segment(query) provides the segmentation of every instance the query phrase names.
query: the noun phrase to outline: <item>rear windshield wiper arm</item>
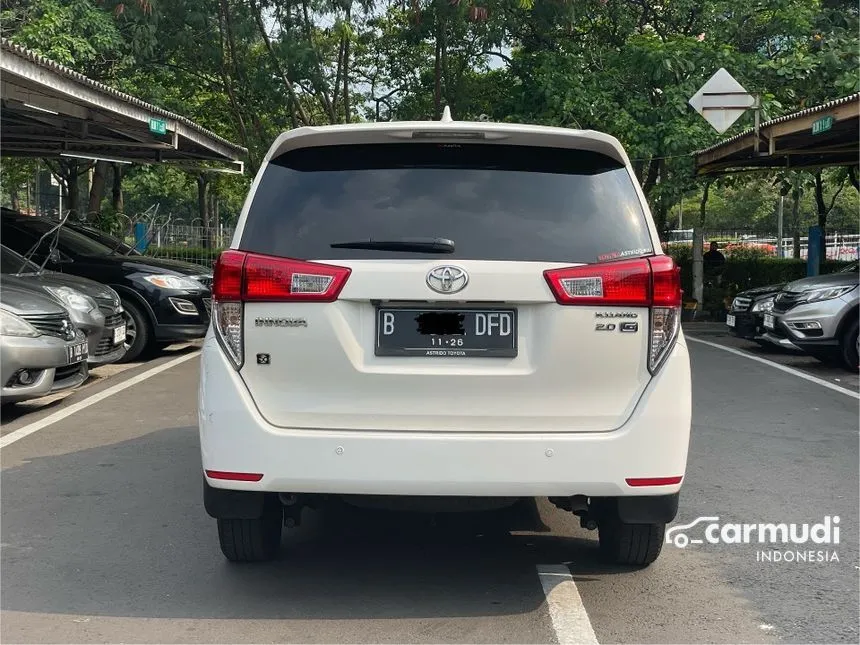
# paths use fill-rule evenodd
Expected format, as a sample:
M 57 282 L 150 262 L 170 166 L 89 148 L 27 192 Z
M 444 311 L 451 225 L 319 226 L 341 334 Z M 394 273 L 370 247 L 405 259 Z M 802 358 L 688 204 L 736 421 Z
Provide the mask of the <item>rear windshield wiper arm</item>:
M 332 243 L 330 248 L 359 249 L 416 252 L 448 254 L 455 252 L 455 244 L 452 240 L 443 238 L 429 238 L 418 237 L 414 238 L 404 238 L 389 240 L 363 240 Z

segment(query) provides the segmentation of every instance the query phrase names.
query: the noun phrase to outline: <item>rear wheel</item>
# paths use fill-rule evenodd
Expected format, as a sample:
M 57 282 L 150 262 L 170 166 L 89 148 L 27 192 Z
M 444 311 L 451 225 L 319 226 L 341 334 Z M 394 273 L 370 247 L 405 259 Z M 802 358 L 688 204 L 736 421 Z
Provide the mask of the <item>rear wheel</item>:
M 860 359 L 858 359 L 858 343 L 860 343 L 860 339 L 858 339 L 858 330 L 860 330 L 860 321 L 855 321 L 848 326 L 840 341 L 840 352 L 842 361 L 846 369 L 856 372 L 860 366 Z
M 152 329 L 148 318 L 139 305 L 126 299 L 122 301 L 126 325 L 126 353 L 119 362 L 124 363 L 132 362 L 148 353 L 152 345 Z
M 276 508 L 268 508 L 262 517 L 254 519 L 217 519 L 220 547 L 225 557 L 232 562 L 255 562 L 273 560 L 277 554 L 280 546 L 283 518 L 283 512 L 279 504 Z
M 660 554 L 665 534 L 665 524 L 630 524 L 622 522 L 616 518 L 604 518 L 598 525 L 600 551 L 602 556 L 606 561 L 616 564 L 638 566 L 642 567 L 647 566 L 654 562 Z

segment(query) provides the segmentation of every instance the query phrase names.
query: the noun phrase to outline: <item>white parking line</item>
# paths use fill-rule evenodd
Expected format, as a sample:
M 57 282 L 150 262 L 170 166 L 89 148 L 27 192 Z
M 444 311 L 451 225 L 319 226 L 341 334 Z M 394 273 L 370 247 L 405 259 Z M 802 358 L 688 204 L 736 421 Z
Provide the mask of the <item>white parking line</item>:
M 809 381 L 830 389 L 852 397 L 856 399 L 860 399 L 860 393 L 834 384 L 822 379 L 808 374 L 800 370 L 782 365 L 734 348 L 727 347 L 713 342 L 703 340 L 689 336 L 685 336 L 687 340 L 705 345 L 725 351 L 772 367 L 779 370 Z
M 99 402 L 107 398 L 191 359 L 199 356 L 200 350 L 182 356 L 150 369 L 119 384 L 109 387 L 102 391 L 40 420 L 0 437 L 0 449 L 1 449 L 40 430 L 66 418 L 75 413 Z
M 546 597 L 549 611 L 553 626 L 559 645 L 577 644 L 588 645 L 597 645 L 598 641 L 594 632 L 581 598 L 567 565 L 538 565 L 537 569 L 541 584 Z

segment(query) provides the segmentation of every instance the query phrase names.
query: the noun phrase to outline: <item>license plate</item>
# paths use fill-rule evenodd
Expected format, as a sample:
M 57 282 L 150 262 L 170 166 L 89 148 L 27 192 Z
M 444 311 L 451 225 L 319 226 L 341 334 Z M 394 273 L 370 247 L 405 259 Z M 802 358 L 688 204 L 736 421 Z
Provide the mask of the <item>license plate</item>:
M 517 357 L 517 311 L 513 309 L 462 309 L 378 308 L 377 313 L 377 329 L 375 355 L 380 356 L 463 357 Z
M 88 347 L 86 342 L 79 343 L 67 347 L 67 359 L 69 364 L 72 364 L 80 362 L 84 360 L 88 357 Z
M 113 336 L 113 344 L 116 345 L 125 342 L 126 336 L 126 326 L 127 325 L 123 324 L 118 327 L 114 329 Z
M 763 323 L 765 327 L 773 330 L 775 326 L 774 317 L 772 314 L 765 314 L 764 316 Z
M 726 324 L 731 327 L 735 327 L 735 316 L 730 314 L 729 313 L 726 317 Z

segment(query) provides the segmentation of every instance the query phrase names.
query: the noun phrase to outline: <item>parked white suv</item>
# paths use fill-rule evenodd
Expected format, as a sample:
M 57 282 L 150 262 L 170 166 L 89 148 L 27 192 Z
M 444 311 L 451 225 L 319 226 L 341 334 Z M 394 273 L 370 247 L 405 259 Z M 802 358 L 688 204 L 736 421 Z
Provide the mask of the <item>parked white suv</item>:
M 361 506 L 403 495 L 420 501 L 505 504 L 540 495 L 580 516 L 583 527 L 598 528 L 601 552 L 614 562 L 647 566 L 659 556 L 666 524 L 675 518 L 687 457 L 691 419 L 691 368 L 680 324 L 681 293 L 678 270 L 662 251 L 654 224 L 623 147 L 615 138 L 596 132 L 509 124 L 442 122 L 398 122 L 295 129 L 277 138 L 253 182 L 232 243 L 215 264 L 212 324 L 204 344 L 199 395 L 199 422 L 206 511 L 217 520 L 222 553 L 231 561 L 267 560 L 277 555 L 282 526 L 296 526 L 303 508 L 336 495 Z

